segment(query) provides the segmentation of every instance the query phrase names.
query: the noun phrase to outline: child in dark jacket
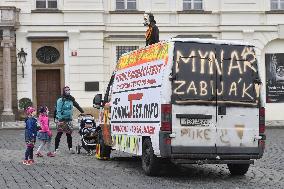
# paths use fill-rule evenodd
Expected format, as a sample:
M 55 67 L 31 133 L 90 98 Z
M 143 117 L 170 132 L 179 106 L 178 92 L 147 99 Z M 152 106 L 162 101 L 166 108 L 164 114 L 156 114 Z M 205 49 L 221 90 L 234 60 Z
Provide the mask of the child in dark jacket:
M 36 139 L 37 131 L 37 119 L 35 118 L 36 114 L 36 110 L 32 107 L 29 107 L 26 109 L 27 117 L 25 120 L 26 127 L 25 128 L 25 138 L 26 146 L 25 159 L 23 162 L 23 164 L 28 165 L 30 165 L 34 163 L 33 156 L 33 150 Z

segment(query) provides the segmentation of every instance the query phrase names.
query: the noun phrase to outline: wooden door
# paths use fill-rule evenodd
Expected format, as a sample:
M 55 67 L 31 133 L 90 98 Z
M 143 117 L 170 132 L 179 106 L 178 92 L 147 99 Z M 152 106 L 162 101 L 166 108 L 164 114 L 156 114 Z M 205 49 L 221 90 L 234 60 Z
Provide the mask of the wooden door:
M 49 111 L 49 116 L 53 116 L 55 104 L 58 97 L 59 97 L 61 93 L 60 82 L 60 70 L 58 69 L 53 69 L 49 70 L 37 70 L 36 73 L 36 89 L 37 107 L 43 106 L 43 105 L 48 107 Z

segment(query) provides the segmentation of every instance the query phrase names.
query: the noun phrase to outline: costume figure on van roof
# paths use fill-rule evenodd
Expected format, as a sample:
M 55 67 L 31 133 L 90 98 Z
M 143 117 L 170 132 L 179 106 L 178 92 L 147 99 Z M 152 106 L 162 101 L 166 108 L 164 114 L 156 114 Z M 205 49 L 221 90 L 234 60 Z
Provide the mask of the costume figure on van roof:
M 156 25 L 156 20 L 155 22 L 154 17 L 152 13 L 147 13 L 149 14 L 144 14 L 144 26 L 148 26 L 148 28 L 145 35 L 146 41 L 146 46 L 151 45 L 155 43 L 159 42 L 159 30 L 157 26 Z

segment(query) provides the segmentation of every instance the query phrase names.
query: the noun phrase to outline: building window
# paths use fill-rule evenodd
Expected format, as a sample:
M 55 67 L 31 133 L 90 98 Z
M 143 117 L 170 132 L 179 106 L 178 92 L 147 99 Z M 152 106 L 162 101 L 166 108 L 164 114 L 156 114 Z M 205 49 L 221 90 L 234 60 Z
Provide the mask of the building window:
M 202 10 L 203 8 L 202 4 L 202 0 L 183 0 L 183 10 Z
M 57 8 L 57 0 L 36 0 L 36 8 L 39 9 L 47 9 L 45 8 L 49 9 L 53 9 Z
M 118 60 L 121 56 L 122 54 L 135 50 L 139 48 L 139 46 L 116 46 L 116 58 L 117 62 Z
M 116 10 L 136 10 L 136 0 L 116 0 Z
M 44 46 L 40 48 L 39 48 L 36 53 L 36 58 L 41 62 L 45 64 L 51 64 L 55 62 L 59 59 L 60 55 L 60 53 L 55 47 L 49 46 Z
M 271 10 L 284 10 L 284 0 L 271 0 Z

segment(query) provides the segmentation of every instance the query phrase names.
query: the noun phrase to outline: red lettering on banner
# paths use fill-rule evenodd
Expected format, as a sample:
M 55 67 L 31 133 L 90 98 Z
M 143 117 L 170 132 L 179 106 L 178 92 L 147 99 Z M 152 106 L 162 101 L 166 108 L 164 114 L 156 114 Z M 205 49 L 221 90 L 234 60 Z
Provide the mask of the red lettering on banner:
M 156 82 L 156 80 L 154 79 L 148 79 L 148 83 L 151 84 L 155 84 Z
M 161 67 L 162 69 L 163 64 L 159 64 L 159 65 L 146 66 L 142 66 L 141 68 L 134 70 L 129 70 L 125 72 L 117 74 L 115 78 L 116 78 L 117 82 L 125 81 L 128 80 L 135 79 L 147 76 L 151 76 L 159 74 L 161 71 Z
M 118 125 L 113 125 L 112 129 L 113 127 L 113 131 L 120 133 L 123 133 L 128 132 L 128 126 Z
M 141 80 L 133 81 L 129 83 L 125 83 L 119 84 L 117 85 L 118 89 L 126 89 L 138 87 L 142 87 L 146 85 L 152 85 L 157 83 L 155 79 L 145 79 Z
M 129 118 L 131 118 L 132 114 L 132 101 L 135 100 L 141 100 L 143 96 L 143 93 L 137 93 L 133 94 L 129 94 L 128 96 L 128 100 L 130 103 L 130 107 Z
M 155 127 L 151 126 L 144 126 L 144 133 L 150 134 L 154 134 Z
M 152 135 L 155 134 L 156 127 L 155 126 L 147 125 L 143 126 L 139 125 L 133 125 L 129 126 L 123 125 L 113 125 L 112 127 L 112 131 L 117 133 L 121 133 L 136 134 Z

